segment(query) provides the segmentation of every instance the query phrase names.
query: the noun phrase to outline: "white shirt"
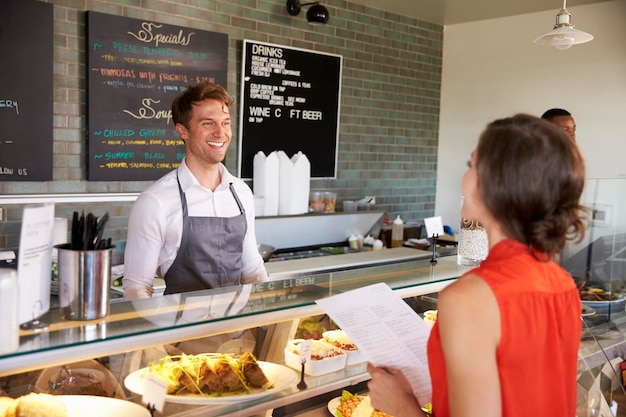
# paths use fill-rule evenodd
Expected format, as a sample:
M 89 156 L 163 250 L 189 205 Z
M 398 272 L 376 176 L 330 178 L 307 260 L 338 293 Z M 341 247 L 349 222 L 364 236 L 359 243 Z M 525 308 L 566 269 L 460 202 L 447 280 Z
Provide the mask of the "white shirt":
M 182 207 L 176 177 L 177 171 L 181 187 L 186 196 L 189 217 L 197 216 L 232 217 L 240 215 L 240 210 L 229 188 L 231 181 L 244 208 L 247 224 L 247 231 L 243 242 L 241 266 L 242 283 L 258 282 L 266 279 L 267 275 L 262 257 L 258 252 L 255 231 L 254 199 L 252 192 L 246 183 L 230 174 L 224 165 L 220 164 L 219 168 L 222 180 L 214 192 L 202 187 L 183 161 L 179 168 L 166 174 L 138 196 L 131 210 L 128 225 L 125 253 L 123 285 L 126 299 L 146 298 L 151 296 L 153 291 L 152 284 L 155 276 L 164 277 L 176 257 L 182 237 Z

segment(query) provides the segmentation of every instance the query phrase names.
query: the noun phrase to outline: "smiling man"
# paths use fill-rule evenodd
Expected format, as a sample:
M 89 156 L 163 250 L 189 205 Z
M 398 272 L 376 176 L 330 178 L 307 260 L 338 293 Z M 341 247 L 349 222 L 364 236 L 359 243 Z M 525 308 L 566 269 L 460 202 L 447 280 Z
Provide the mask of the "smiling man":
M 172 102 L 172 116 L 178 136 L 185 142 L 186 155 L 179 168 L 168 173 L 140 194 L 131 211 L 129 218 L 123 284 L 126 299 L 148 298 L 153 294 L 152 282 L 156 275 L 166 280 L 166 294 L 237 285 L 265 280 L 268 276 L 257 248 L 254 224 L 254 199 L 249 186 L 228 172 L 223 162 L 232 138 L 230 107 L 233 103 L 227 91 L 221 86 L 209 83 L 201 83 L 190 87 Z

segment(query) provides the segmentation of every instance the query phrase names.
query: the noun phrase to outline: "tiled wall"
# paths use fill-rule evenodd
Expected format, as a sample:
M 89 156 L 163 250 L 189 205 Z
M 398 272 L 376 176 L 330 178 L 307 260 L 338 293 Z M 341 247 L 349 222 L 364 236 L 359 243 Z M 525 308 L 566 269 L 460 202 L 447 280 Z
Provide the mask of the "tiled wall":
M 443 36 L 444 27 L 340 0 L 322 1 L 330 12 L 330 22 L 324 26 L 309 26 L 305 11 L 295 18 L 286 13 L 285 0 L 46 0 L 54 5 L 54 180 L 50 182 L 0 182 L 0 194 L 95 193 L 140 192 L 148 186 L 149 182 L 118 182 L 86 181 L 86 120 L 85 11 L 89 10 L 229 34 L 228 89 L 238 101 L 239 93 L 242 40 L 248 39 L 343 55 L 343 70 L 337 179 L 313 179 L 310 187 L 336 190 L 339 208 L 342 200 L 376 196 L 377 207 L 393 217 L 399 212 L 404 219 L 420 222 L 434 212 Z M 0 249 L 17 246 L 19 234 L 20 206 L 8 206 L 9 221 L 0 223 Z M 108 229 L 115 239 L 124 240 L 129 203 L 112 203 L 106 207 L 115 216 Z M 233 172 L 237 172 L 237 141 L 233 140 L 224 164 Z M 75 208 L 65 206 L 57 209 L 57 216 L 65 216 Z M 102 215 L 105 207 L 78 207 Z M 234 139 L 238 137 L 238 123 L 234 123 Z M 233 109 L 234 120 L 238 120 L 238 109 Z

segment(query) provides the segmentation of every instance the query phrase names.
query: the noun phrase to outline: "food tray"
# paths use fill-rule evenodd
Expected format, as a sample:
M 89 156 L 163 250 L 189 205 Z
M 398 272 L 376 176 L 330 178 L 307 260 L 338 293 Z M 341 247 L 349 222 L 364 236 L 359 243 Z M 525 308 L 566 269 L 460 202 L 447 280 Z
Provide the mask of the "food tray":
M 351 350 L 343 349 L 347 356 L 346 361 L 346 366 L 362 363 L 367 361 L 365 354 L 357 348 L 356 350 Z M 323 333 L 322 336 L 323 336 L 322 341 L 327 343 L 332 344 L 328 338 L 343 338 L 345 337 L 347 341 L 352 342 L 345 333 L 341 330 L 331 330 Z
M 305 374 L 312 376 L 318 376 L 338 371 L 346 367 L 347 356 L 344 351 L 319 340 L 313 340 L 313 344 L 311 349 L 312 353 L 316 352 L 318 348 L 325 349 L 332 349 L 340 353 L 336 356 L 331 357 L 320 360 L 314 360 L 308 361 L 305 365 Z M 301 366 L 299 353 L 294 353 L 294 348 L 299 351 L 298 346 L 304 339 L 296 339 L 289 342 L 284 352 L 285 356 L 285 364 L 290 367 L 300 372 Z

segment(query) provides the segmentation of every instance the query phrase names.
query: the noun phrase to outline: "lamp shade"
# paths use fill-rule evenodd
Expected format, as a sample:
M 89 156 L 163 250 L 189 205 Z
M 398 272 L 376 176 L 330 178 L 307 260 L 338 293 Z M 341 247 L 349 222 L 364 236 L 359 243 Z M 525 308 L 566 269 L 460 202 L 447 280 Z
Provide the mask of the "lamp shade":
M 549 45 L 554 46 L 559 49 L 567 49 L 573 45 L 588 42 L 594 39 L 592 35 L 576 29 L 572 26 L 561 26 L 563 27 L 558 27 L 547 33 L 536 38 L 534 42 L 538 44 Z
M 328 9 L 324 6 L 320 4 L 313 4 L 307 11 L 307 21 L 312 25 L 323 25 L 327 23 L 329 19 L 329 14 Z
M 567 49 L 573 45 L 588 42 L 594 39 L 592 35 L 576 29 L 572 23 L 571 25 L 571 15 L 567 10 L 565 0 L 564 1 L 563 7 L 556 16 L 556 22 L 552 31 L 538 37 L 534 41 L 534 43 L 546 45 L 554 46 L 558 49 Z

